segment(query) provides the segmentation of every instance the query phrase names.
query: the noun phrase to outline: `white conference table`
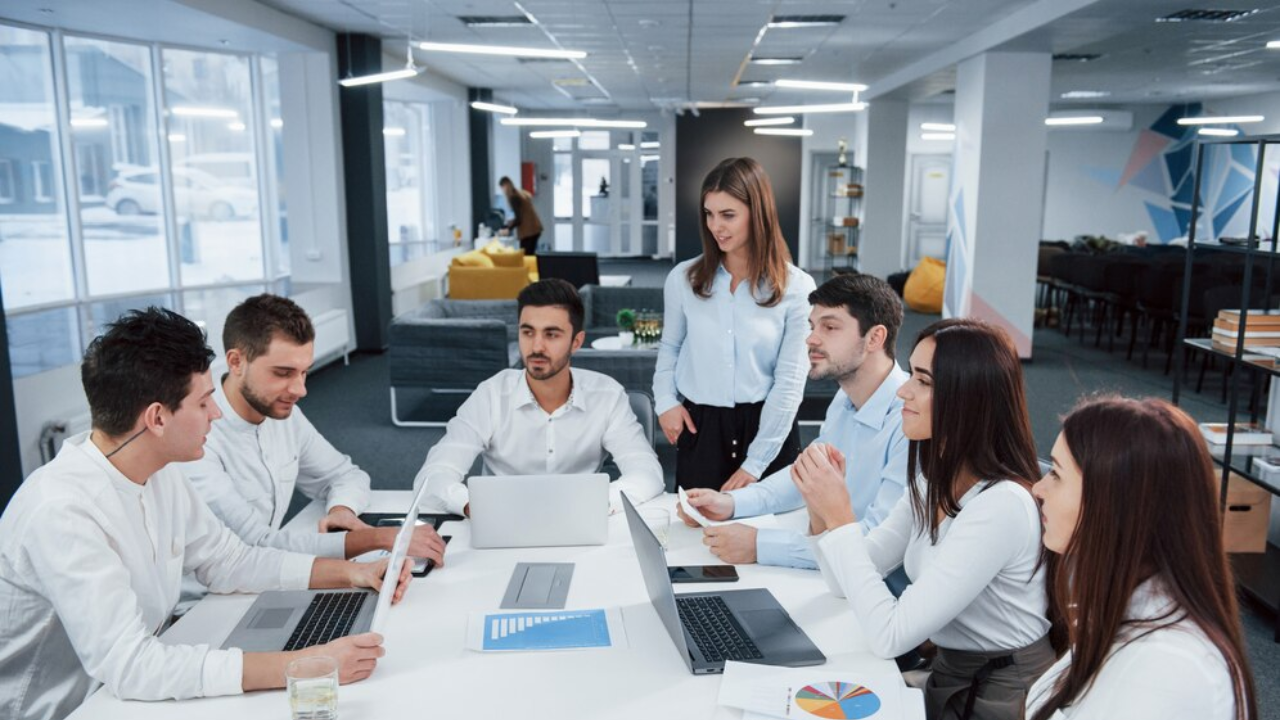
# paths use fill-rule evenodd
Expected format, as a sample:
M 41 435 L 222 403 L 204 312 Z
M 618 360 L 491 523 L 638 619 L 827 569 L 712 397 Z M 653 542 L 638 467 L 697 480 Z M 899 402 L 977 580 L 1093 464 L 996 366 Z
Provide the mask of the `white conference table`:
M 445 523 L 440 533 L 453 536 L 444 565 L 425 578 L 415 578 L 402 602 L 390 610 L 385 641 L 386 654 L 370 679 L 339 688 L 339 717 L 343 720 L 390 718 L 401 712 L 424 718 L 556 719 L 742 718 L 741 711 L 717 705 L 720 675 L 691 675 L 649 602 L 623 514 L 609 519 L 609 542 L 605 546 L 476 550 L 469 547 L 467 522 Z M 621 607 L 629 646 L 624 649 L 485 654 L 464 649 L 469 614 L 478 611 L 497 611 L 516 562 L 576 562 L 567 609 Z M 878 671 L 897 672 L 892 661 L 874 658 L 867 650 L 858 623 L 844 601 L 831 595 L 817 571 L 742 565 L 737 583 L 675 585 L 678 593 L 766 586 L 828 657 L 827 669 L 839 669 L 838 660 L 854 658 L 861 668 L 872 662 Z M 177 702 L 122 701 L 101 690 L 70 716 L 71 720 L 225 719 L 289 718 L 288 698 L 282 690 Z M 205 643 L 219 647 L 253 601 L 254 595 L 208 595 L 161 637 L 170 644 Z M 681 524 L 673 513 L 667 557 L 670 565 L 717 564 L 718 560 L 701 544 L 701 532 Z M 371 512 L 402 512 L 412 499 L 409 491 L 378 491 L 373 494 Z M 292 520 L 289 529 L 313 529 L 323 509 L 313 503 Z M 911 719 L 924 718 L 922 703 L 914 690 L 903 694 Z M 664 495 L 642 506 L 674 507 L 675 495 Z

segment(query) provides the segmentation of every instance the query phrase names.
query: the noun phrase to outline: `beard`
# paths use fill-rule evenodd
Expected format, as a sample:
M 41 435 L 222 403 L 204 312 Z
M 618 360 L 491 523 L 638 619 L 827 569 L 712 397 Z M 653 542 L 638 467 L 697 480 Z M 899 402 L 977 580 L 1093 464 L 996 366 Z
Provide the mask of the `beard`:
M 241 395 L 247 404 L 256 412 L 262 415 L 270 418 L 279 420 L 288 418 L 291 414 L 292 410 L 292 406 L 287 410 L 283 411 L 275 410 L 271 402 L 265 399 L 254 391 L 252 387 L 248 384 L 246 379 L 245 383 L 240 386 Z
M 832 380 L 839 382 L 852 378 L 857 372 L 866 359 L 865 343 L 860 343 L 855 352 L 844 362 L 834 362 L 829 355 L 823 353 L 822 357 L 827 361 L 823 367 L 815 367 L 812 362 L 808 376 L 810 380 Z
M 557 360 L 545 355 L 530 355 L 524 359 L 526 370 L 529 376 L 535 380 L 542 381 L 548 380 L 563 371 L 569 365 L 569 354 Z M 535 358 L 546 361 L 546 369 L 541 371 L 536 371 L 530 366 L 529 361 Z

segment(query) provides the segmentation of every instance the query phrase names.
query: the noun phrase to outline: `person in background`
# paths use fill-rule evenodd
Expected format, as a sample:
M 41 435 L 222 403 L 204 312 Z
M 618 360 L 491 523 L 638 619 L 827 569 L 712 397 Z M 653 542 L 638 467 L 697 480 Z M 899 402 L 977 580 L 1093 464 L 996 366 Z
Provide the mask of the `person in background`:
M 846 596 L 874 654 L 894 659 L 930 639 L 939 649 L 925 688 L 926 715 L 932 720 L 1013 720 L 1022 716 L 1028 687 L 1054 661 L 1039 512 L 1030 487 L 1039 473 L 1025 397 L 1020 360 L 1005 331 L 969 318 L 936 322 L 922 331 L 910 358 L 911 377 L 901 388 L 903 431 L 909 440 L 908 477 L 919 479 L 880 525 L 864 534 L 851 507 L 845 476 L 846 458 L 832 446 L 810 446 L 793 466 L 793 479 L 808 505 L 815 555 L 833 593 Z M 896 599 L 882 578 L 901 565 L 912 583 Z
M 1067 650 L 1034 685 L 1027 699 L 1026 717 L 1032 720 L 1162 720 L 1176 717 L 1203 720 L 1250 720 L 1260 717 L 1242 634 L 1231 570 L 1223 547 L 1217 478 L 1209 452 L 1193 418 L 1163 400 L 1110 397 L 1085 401 L 1068 415 L 1052 451 L 1052 469 L 1033 487 L 1043 516 L 1045 548 L 1061 558 L 1049 583 L 1066 616 Z
M 809 295 L 811 331 L 807 339 L 811 380 L 835 379 L 841 389 L 830 403 L 816 443 L 833 446 L 855 461 L 847 463 L 845 480 L 854 510 L 864 531 L 872 529 L 882 522 L 905 492 L 908 441 L 902 432 L 902 402 L 896 391 L 910 376 L 896 365 L 895 345 L 903 317 L 902 301 L 886 282 L 868 275 L 840 274 L 830 279 Z M 817 568 L 809 542 L 800 532 L 783 529 L 759 529 L 743 523 L 706 527 L 703 541 L 724 562 Z M 689 490 L 689 502 L 711 520 L 724 520 L 791 511 L 803 506 L 803 499 L 791 478 L 791 466 L 784 467 L 760 482 L 726 493 L 705 489 Z M 698 526 L 677 507 L 678 514 L 692 527 Z
M 674 266 L 664 285 L 664 327 L 653 383 L 656 410 L 665 438 L 677 447 L 676 480 L 684 489 L 705 488 L 727 491 L 744 487 L 789 465 L 801 450 L 796 416 L 802 398 L 807 368 L 805 342 L 809 309 L 806 298 L 816 288 L 812 278 L 793 264 L 779 225 L 773 191 L 765 170 L 752 158 L 729 158 L 718 165 L 705 177 L 700 194 L 703 219 L 700 229 L 703 254 Z
M 245 300 L 227 315 L 223 335 L 228 372 L 216 383 L 213 398 L 224 418 L 210 432 L 202 459 L 179 466 L 215 515 L 248 544 L 273 547 L 327 557 L 352 558 L 374 550 L 391 550 L 398 530 L 394 527 L 372 528 L 356 515 L 368 505 L 371 478 L 321 436 L 296 403 L 306 396 L 306 379 L 314 358 L 314 326 L 305 311 L 290 299 L 263 293 Z M 315 528 L 292 532 L 281 527 L 296 490 L 311 500 L 323 500 L 327 512 Z M 408 553 L 411 557 L 426 557 L 442 565 L 444 544 L 430 525 L 416 527 Z M 184 599 L 191 602 L 204 592 L 190 577 L 184 585 Z
M 509 177 L 504 176 L 499 180 L 499 185 L 506 198 L 514 216 L 506 225 L 506 231 L 515 233 L 525 254 L 530 257 L 536 255 L 538 242 L 543 231 L 543 226 L 534 206 L 531 194 L 515 186 Z
M 622 492 L 636 505 L 663 492 L 663 474 L 655 452 L 631 408 L 626 390 L 615 380 L 601 373 L 569 367 L 571 356 L 585 341 L 583 304 L 574 286 L 561 279 L 545 279 L 527 286 L 518 294 L 519 346 L 525 368 L 503 370 L 479 385 L 447 425 L 444 437 L 432 447 L 414 481 L 415 490 L 427 482 L 429 502 L 454 513 L 470 516 L 468 488 L 462 482 L 478 456 L 483 458 L 485 473 L 502 475 L 582 474 L 598 472 L 608 452 L 622 474 L 610 487 L 610 512 L 620 511 Z
M 0 701 L 0 717 L 12 720 L 57 720 L 67 716 L 100 686 L 122 699 L 155 700 L 236 694 L 249 690 L 284 687 L 286 664 L 302 656 L 323 655 L 337 659 L 341 683 L 367 678 L 383 653 L 381 635 L 365 633 L 295 652 L 255 653 L 197 645 L 170 645 L 156 637 L 170 624 L 184 572 L 191 572 L 215 592 L 254 592 L 313 588 L 380 587 L 388 562 L 356 563 L 246 545 L 211 513 L 174 464 L 199 458 L 212 423 L 220 417 L 208 368 L 214 356 L 197 325 L 169 310 L 152 308 L 126 313 L 89 345 L 80 371 L 92 418 L 91 431 L 69 438 L 52 461 L 35 471 L 19 488 L 0 519 Z M 410 579 L 411 563 L 403 565 L 394 599 L 400 600 Z

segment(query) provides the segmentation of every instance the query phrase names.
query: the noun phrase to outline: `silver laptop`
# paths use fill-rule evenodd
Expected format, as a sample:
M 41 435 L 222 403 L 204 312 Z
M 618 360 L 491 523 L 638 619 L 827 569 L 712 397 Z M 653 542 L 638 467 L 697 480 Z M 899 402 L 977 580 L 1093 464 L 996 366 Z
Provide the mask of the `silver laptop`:
M 609 479 L 606 474 L 569 475 L 475 476 L 468 479 L 472 548 L 535 547 L 589 545 L 602 545 L 608 540 Z
M 297 650 L 326 643 L 338 638 L 371 631 L 382 632 L 417 519 L 418 507 L 426 488 L 425 482 L 407 512 L 405 521 L 396 537 L 380 593 L 367 589 L 331 590 L 267 591 L 258 597 L 222 645 L 222 649 L 239 648 L 247 652 L 269 652 Z
M 624 494 L 622 500 L 642 574 L 651 602 L 685 663 L 694 674 L 723 673 L 726 660 L 760 664 L 793 667 L 825 664 L 825 656 L 795 623 L 767 589 L 750 589 L 715 592 L 674 594 L 662 547 Z

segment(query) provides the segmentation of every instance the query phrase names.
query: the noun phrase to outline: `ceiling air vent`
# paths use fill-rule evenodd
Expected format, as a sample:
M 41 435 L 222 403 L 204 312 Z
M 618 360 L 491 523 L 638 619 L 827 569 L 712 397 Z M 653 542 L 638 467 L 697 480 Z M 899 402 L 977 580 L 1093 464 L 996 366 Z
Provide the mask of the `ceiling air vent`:
M 517 27 L 530 26 L 532 23 L 528 18 L 522 15 L 516 15 L 514 16 L 457 16 L 458 20 L 468 27 Z
M 1259 12 L 1255 9 L 1247 10 L 1197 9 L 1187 9 L 1157 19 L 1157 22 L 1230 22 Z
M 845 19 L 845 15 L 775 15 L 770 20 L 767 26 L 774 28 L 830 27 L 839 25 Z
M 1099 59 L 1103 55 L 1094 53 L 1057 53 L 1052 56 L 1053 61 L 1076 62 L 1090 62 Z

